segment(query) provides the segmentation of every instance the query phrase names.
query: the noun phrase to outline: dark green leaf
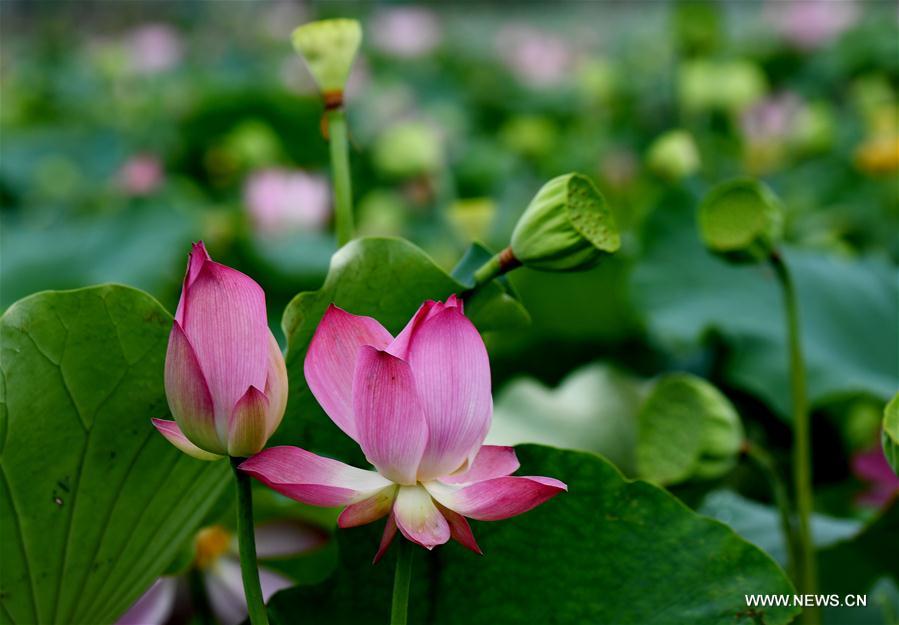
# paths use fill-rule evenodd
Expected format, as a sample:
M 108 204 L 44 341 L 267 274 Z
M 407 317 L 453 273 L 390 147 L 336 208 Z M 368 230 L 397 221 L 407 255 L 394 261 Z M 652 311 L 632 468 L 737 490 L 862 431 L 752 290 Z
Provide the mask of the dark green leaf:
M 591 454 L 534 446 L 519 447 L 523 474 L 551 475 L 566 481 L 571 491 L 518 518 L 491 523 L 475 523 L 474 532 L 486 555 L 480 557 L 454 544 L 439 547 L 431 554 L 417 548 L 413 576 L 410 622 L 435 624 L 610 623 L 721 625 L 746 623 L 787 624 L 798 611 L 794 608 L 769 608 L 752 615 L 746 607 L 744 593 L 793 594 L 793 588 L 773 560 L 722 524 L 696 515 L 668 493 L 645 482 L 626 482 L 611 464 Z M 269 604 L 273 623 L 294 623 L 300 605 L 304 622 L 362 625 L 388 622 L 392 573 L 391 559 L 372 567 L 370 560 L 377 547 L 380 526 L 340 531 L 341 563 L 337 576 L 317 588 L 292 588 L 277 594 Z
M 163 386 L 163 364 L 171 318 L 152 297 L 131 288 L 110 285 L 72 291 L 39 293 L 15 304 L 1 317 L 3 384 L 0 499 L 0 546 L 4 572 L 0 594 L 3 620 L 12 623 L 112 623 L 171 563 L 227 483 L 227 463 L 198 462 L 173 448 L 151 425 L 150 417 L 168 415 Z

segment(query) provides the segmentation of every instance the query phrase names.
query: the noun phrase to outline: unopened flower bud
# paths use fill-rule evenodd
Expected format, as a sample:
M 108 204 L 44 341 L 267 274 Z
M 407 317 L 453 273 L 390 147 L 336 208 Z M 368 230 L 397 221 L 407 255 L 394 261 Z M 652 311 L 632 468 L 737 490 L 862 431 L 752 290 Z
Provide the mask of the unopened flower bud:
M 322 93 L 326 96 L 330 94 L 342 94 L 354 60 L 362 39 L 361 27 L 358 21 L 350 19 L 330 19 L 305 24 L 295 29 L 292 35 L 292 42 L 297 52 L 303 56 L 312 75 Z
M 596 263 L 603 254 L 615 252 L 620 248 L 620 238 L 614 217 L 604 198 L 588 178 L 580 174 L 570 173 L 550 180 L 537 193 L 519 220 L 512 235 L 511 248 L 517 261 L 534 269 L 546 271 L 576 271 L 586 269 Z
M 699 208 L 699 228 L 702 239 L 710 250 L 736 262 L 754 262 L 767 257 L 778 243 L 782 232 L 782 207 L 777 197 L 768 187 L 757 181 L 749 179 L 738 179 L 718 185 L 706 197 Z

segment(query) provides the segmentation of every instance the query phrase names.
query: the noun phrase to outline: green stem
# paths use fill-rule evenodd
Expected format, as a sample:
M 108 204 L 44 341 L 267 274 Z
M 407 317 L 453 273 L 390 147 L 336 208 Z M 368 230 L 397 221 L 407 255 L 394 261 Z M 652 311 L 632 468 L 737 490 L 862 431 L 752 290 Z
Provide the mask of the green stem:
M 489 259 L 487 262 L 475 271 L 474 276 L 475 285 L 471 291 L 478 290 L 494 279 L 506 273 L 511 270 L 521 266 L 521 263 L 515 256 L 510 246 L 503 250 Z
M 188 572 L 188 582 L 190 598 L 193 609 L 195 619 L 198 625 L 215 625 L 215 620 L 212 614 L 203 579 L 203 574 L 198 568 L 194 567 Z
M 407 625 L 408 605 L 414 545 L 409 541 L 402 538 L 400 542 L 397 558 L 393 592 L 390 625 Z
M 813 510 L 811 439 L 811 427 L 807 401 L 806 371 L 802 353 L 797 296 L 795 285 L 788 267 L 779 253 L 775 252 L 769 257 L 781 286 L 784 298 L 787 326 L 794 434 L 793 453 L 793 482 L 796 500 L 797 524 L 797 565 L 799 590 L 804 594 L 815 594 L 817 587 L 817 578 L 815 554 L 810 522 Z M 812 625 L 820 622 L 820 614 L 816 607 L 804 610 L 802 617 L 804 623 Z
M 258 569 L 255 542 L 251 484 L 250 477 L 239 470 L 238 465 L 245 459 L 241 458 L 230 458 L 235 477 L 237 488 L 237 527 L 239 546 L 240 565 L 249 617 L 252 625 L 268 625 L 268 621 L 263 598 Z
M 339 248 L 354 238 L 354 222 L 352 200 L 347 129 L 345 113 L 341 107 L 326 111 L 334 193 L 336 234 Z
M 745 455 L 753 462 L 765 476 L 770 486 L 776 507 L 779 513 L 782 533 L 786 544 L 788 560 L 788 569 L 791 575 L 795 578 L 797 570 L 797 554 L 796 535 L 792 517 L 792 510 L 786 485 L 779 472 L 773 459 L 767 451 L 747 440 L 744 446 Z

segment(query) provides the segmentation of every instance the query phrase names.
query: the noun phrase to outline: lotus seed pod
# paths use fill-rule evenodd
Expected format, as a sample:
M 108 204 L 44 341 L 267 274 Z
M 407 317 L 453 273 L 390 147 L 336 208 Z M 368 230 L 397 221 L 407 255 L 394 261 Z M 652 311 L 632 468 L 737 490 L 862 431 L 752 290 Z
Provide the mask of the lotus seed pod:
M 311 73 L 323 94 L 342 93 L 362 38 L 361 28 L 358 21 L 350 19 L 330 19 L 305 24 L 295 29 L 292 35 L 292 42 L 297 52 L 303 56 Z
M 643 404 L 638 415 L 637 469 L 640 476 L 661 484 L 672 484 L 691 479 L 709 479 L 721 476 L 730 470 L 737 461 L 744 437 L 742 424 L 736 411 L 728 399 L 710 383 L 699 377 L 683 373 L 675 373 L 664 376 L 656 382 Z
M 620 246 L 620 238 L 614 217 L 604 198 L 588 178 L 579 174 L 571 173 L 550 180 L 537 193 L 519 220 L 512 235 L 511 247 L 516 259 L 526 266 L 542 271 L 579 271 L 591 267 L 605 254 L 617 251 Z
M 760 260 L 768 256 L 780 240 L 782 231 L 782 207 L 776 195 L 764 184 L 750 179 L 738 179 L 718 185 L 708 194 L 700 206 L 699 223 L 701 237 L 708 248 L 734 262 L 752 262 Z

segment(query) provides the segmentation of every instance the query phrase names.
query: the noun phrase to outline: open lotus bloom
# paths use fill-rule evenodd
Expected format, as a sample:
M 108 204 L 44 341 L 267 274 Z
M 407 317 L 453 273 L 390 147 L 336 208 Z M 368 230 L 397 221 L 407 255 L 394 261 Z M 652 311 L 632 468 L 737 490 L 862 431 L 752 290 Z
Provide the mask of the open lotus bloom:
M 287 395 L 287 379 L 285 363 L 279 347 L 267 324 L 265 296 L 260 286 L 245 274 L 211 260 L 201 241 L 192 249 L 169 341 L 165 366 L 165 387 L 169 406 L 175 422 L 153 418 L 153 423 L 166 438 L 185 453 L 204 460 L 214 460 L 225 455 L 244 457 L 259 451 L 280 423 L 286 407 Z
M 488 356 L 480 335 L 463 313 L 462 302 L 451 296 L 446 303 L 426 301 L 399 335 L 395 338 L 374 319 L 348 313 L 332 305 L 326 312 L 314 336 L 305 361 L 305 375 L 311 391 L 335 424 L 358 443 L 376 471 L 361 469 L 290 446 L 270 448 L 240 464 L 240 468 L 282 494 L 305 503 L 322 506 L 345 506 L 337 523 L 342 527 L 352 527 L 388 517 L 376 562 L 392 541 L 397 529 L 408 539 L 429 549 L 453 539 L 480 553 L 465 517 L 481 520 L 498 520 L 522 514 L 568 488 L 553 478 L 510 476 L 520 466 L 512 448 L 482 445 L 491 422 L 492 402 Z

